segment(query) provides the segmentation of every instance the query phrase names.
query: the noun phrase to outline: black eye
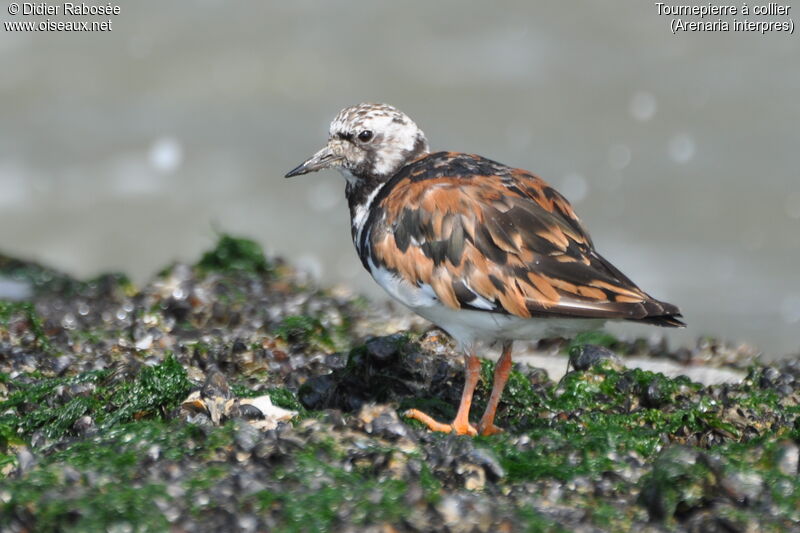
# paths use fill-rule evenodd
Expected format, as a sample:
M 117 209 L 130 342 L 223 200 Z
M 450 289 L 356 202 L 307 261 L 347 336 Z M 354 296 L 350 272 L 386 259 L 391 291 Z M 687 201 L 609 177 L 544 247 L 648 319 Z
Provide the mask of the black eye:
M 369 130 L 362 130 L 358 135 L 359 142 L 360 141 L 365 143 L 370 141 L 373 137 L 373 132 Z

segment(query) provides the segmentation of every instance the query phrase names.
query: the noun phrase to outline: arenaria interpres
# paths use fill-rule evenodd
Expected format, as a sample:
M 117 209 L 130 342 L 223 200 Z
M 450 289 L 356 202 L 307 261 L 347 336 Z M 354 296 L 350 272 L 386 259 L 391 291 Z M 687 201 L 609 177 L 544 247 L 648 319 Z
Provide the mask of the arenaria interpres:
M 346 178 L 345 192 L 350 208 L 352 238 L 364 268 L 393 297 L 455 338 L 465 355 L 466 377 L 458 413 L 451 424 L 441 423 L 415 409 L 405 414 L 426 423 L 432 430 L 474 435 L 496 433 L 495 413 L 511 368 L 512 341 L 563 336 L 597 328 L 607 320 L 626 320 L 670 327 L 684 327 L 678 307 L 652 298 L 594 250 L 591 239 L 567 200 L 540 178 L 525 170 L 510 167 L 477 155 L 454 152 L 430 152 L 425 135 L 409 117 L 390 105 L 365 103 L 343 109 L 331 122 L 327 145 L 286 175 L 290 177 L 335 167 Z M 493 389 L 485 412 L 476 427 L 469 423 L 469 412 L 480 369 L 476 342 L 501 343 L 503 352 L 495 366 Z

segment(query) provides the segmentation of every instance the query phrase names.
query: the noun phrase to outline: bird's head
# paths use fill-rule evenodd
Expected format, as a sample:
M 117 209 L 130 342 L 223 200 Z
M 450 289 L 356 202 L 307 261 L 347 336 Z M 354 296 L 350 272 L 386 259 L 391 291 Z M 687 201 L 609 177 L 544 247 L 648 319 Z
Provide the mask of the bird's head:
M 286 174 L 286 178 L 335 167 L 352 185 L 364 179 L 385 181 L 409 162 L 429 152 L 429 147 L 424 134 L 410 118 L 394 107 L 384 104 L 364 103 L 348 107 L 339 112 L 330 125 L 328 142 L 323 148 L 301 164 Z

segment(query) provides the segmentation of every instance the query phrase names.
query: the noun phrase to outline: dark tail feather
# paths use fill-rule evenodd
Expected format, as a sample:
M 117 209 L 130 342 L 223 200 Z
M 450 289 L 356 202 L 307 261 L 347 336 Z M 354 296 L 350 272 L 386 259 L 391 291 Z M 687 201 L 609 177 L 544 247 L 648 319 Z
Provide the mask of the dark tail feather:
M 645 307 L 648 311 L 647 316 L 630 320 L 642 323 L 650 324 L 665 327 L 671 327 L 682 328 L 687 325 L 681 320 L 682 316 L 678 307 L 669 303 L 651 299 L 645 303 Z
M 681 328 L 686 327 L 685 323 L 679 319 L 683 317 L 679 314 L 675 315 L 671 315 L 651 316 L 639 319 L 631 319 L 632 321 L 664 327 L 668 327 Z

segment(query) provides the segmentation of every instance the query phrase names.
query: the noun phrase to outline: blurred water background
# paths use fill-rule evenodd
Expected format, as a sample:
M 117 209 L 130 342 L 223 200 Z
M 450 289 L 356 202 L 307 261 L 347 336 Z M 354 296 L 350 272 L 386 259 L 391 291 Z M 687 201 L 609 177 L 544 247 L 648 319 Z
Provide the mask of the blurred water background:
M 770 359 L 800 351 L 800 173 L 798 169 L 800 106 L 800 36 L 781 33 L 670 33 L 670 17 L 660 16 L 651 2 L 427 2 L 251 2 L 138 0 L 123 2 L 109 33 L 17 33 L 0 30 L 0 251 L 44 262 L 84 278 L 108 270 L 124 271 L 141 283 L 172 260 L 193 260 L 215 241 L 217 230 L 249 236 L 313 273 L 325 284 L 343 283 L 371 296 L 385 297 L 361 267 L 352 248 L 342 178 L 332 172 L 285 180 L 281 176 L 324 143 L 329 121 L 341 107 L 362 101 L 386 101 L 407 112 L 427 134 L 433 148 L 473 152 L 534 171 L 563 191 L 589 226 L 598 249 L 653 295 L 680 305 L 690 326 L 686 331 L 668 331 L 671 344 L 688 344 L 700 334 L 758 345 Z M 2 20 L 71 20 L 57 17 L 11 17 L 3 4 Z M 617 332 L 645 335 L 665 332 L 630 325 Z

